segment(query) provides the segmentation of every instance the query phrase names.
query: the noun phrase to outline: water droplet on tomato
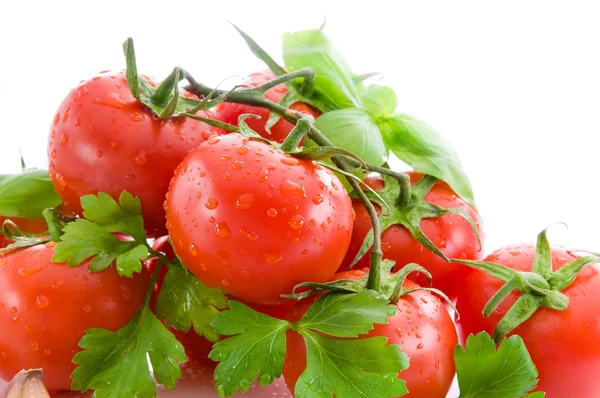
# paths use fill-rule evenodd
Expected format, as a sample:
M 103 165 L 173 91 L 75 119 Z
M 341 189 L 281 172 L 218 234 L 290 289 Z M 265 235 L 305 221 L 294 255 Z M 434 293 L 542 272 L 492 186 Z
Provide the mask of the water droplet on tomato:
M 306 255 L 304 254 L 308 254 L 309 251 L 307 249 L 303 249 L 305 250 L 302 250 L 301 254 Z
M 285 179 L 280 185 L 280 190 L 283 195 L 287 196 L 298 195 L 303 197 L 307 197 L 305 192 L 304 187 L 294 182 L 287 179 Z
M 291 242 L 295 244 L 299 243 L 300 239 L 299 237 L 295 237 L 293 238 L 292 238 Z
M 210 218 L 209 216 L 209 221 L 210 223 L 214 223 L 216 221 L 215 217 L 211 216 Z
M 60 139 L 60 143 L 64 145 L 65 144 L 68 142 L 68 135 L 64 133 L 62 133 Z
M 276 168 L 275 164 L 271 163 L 269 163 L 264 166 L 260 170 L 257 175 L 257 179 L 259 182 L 263 182 L 267 181 L 269 174 L 270 170 L 275 170 Z
M 50 302 L 47 296 L 42 295 L 38 295 L 36 298 L 36 307 L 41 308 L 45 308 L 49 306 Z
M 220 238 L 224 238 L 230 235 L 230 231 L 228 226 L 226 222 L 220 222 L 215 225 L 215 232 Z
M 7 353 L 4 351 L 0 351 L 0 357 L 4 358 L 5 360 L 8 356 Z
M 84 312 L 89 313 L 91 313 L 92 309 L 90 305 L 89 304 L 83 307 Z
M 18 272 L 20 276 L 26 277 L 30 276 L 42 270 L 43 268 L 44 267 L 36 266 L 38 267 L 22 268 L 18 269 Z
M 130 181 L 136 180 L 134 179 L 136 178 L 135 174 L 130 174 L 126 175 L 126 178 Z
M 96 152 L 97 157 L 100 158 L 103 156 L 103 152 L 99 150 L 99 151 Z
M 277 216 L 278 213 L 276 209 L 274 208 L 269 208 L 266 213 L 269 217 L 273 218 Z
M 322 203 L 324 199 L 324 196 L 321 194 L 317 195 L 315 195 L 312 200 L 315 205 L 318 205 Z
M 398 334 L 398 337 L 402 338 L 403 336 L 403 332 L 401 328 L 397 328 L 395 329 L 397 336 Z
M 65 111 L 63 115 L 62 122 L 65 123 L 66 123 L 69 117 L 70 109 L 70 107 L 68 107 Z
M 132 113 L 129 117 L 131 118 L 129 119 L 135 122 L 141 122 L 145 120 L 146 118 L 144 114 L 142 113 Z
M 236 199 L 236 204 L 235 204 L 237 209 L 244 210 L 250 208 L 253 204 L 255 200 L 254 194 L 250 193 L 246 193 L 241 195 Z
M 50 154 L 50 157 L 53 159 L 55 159 L 57 154 L 56 155 L 56 150 L 53 149 Z
M 45 355 L 47 356 L 51 354 L 51 350 L 49 349 L 45 349 L 44 352 Z
M 283 257 L 283 253 L 280 251 L 266 251 L 268 252 L 263 252 L 261 253 L 263 257 L 268 264 L 276 264 L 281 261 Z
M 299 164 L 300 163 L 298 159 L 291 157 L 285 157 L 280 159 L 280 162 L 286 165 L 290 166 L 294 166 Z
M 515 249 L 510 251 L 509 250 L 509 254 L 514 255 L 512 256 L 516 256 L 522 253 L 523 252 L 519 249 Z
M 205 207 L 210 210 L 213 210 L 217 208 L 218 206 L 218 200 L 210 196 L 205 204 Z
M 11 309 L 11 314 L 16 314 L 18 310 L 17 309 L 17 308 L 13 306 Z
M 250 241 L 254 241 L 258 239 L 259 237 L 259 235 L 255 232 L 251 232 L 246 235 L 247 237 Z
M 95 98 L 92 102 L 96 104 L 109 106 L 116 109 L 123 109 L 126 105 L 124 101 L 120 97 L 118 93 L 112 91 L 108 91 L 102 98 Z
M 38 342 L 34 341 L 32 341 L 31 344 L 31 350 L 35 352 L 39 350 L 39 346 Z
M 135 158 L 135 161 L 137 165 L 141 166 L 145 164 L 147 160 L 146 155 L 147 157 L 147 151 L 145 150 L 141 150 Z
M 193 243 L 190 243 L 189 246 L 189 250 L 191 255 L 193 256 L 197 256 L 198 252 L 198 251 L 196 247 Z
M 289 223 L 290 228 L 294 230 L 299 229 L 304 225 L 305 221 L 302 215 L 298 214 L 294 214 L 290 219 Z
M 242 273 L 243 276 L 246 277 L 250 277 L 251 274 L 250 273 L 248 270 L 243 270 Z
M 222 155 L 220 158 L 221 161 L 227 161 L 231 159 L 231 156 L 229 155 Z
M 243 161 L 237 160 L 232 163 L 232 168 L 235 170 L 242 170 L 240 169 L 244 168 L 245 164 Z
M 53 120 L 54 125 L 57 125 L 59 123 L 60 119 L 60 113 L 57 113 L 54 118 L 54 122 Z
M 117 148 L 119 145 L 119 143 L 115 141 L 111 141 L 111 147 L 113 148 Z
M 420 339 L 422 338 L 422 335 L 420 333 L 416 332 L 415 334 L 415 338 L 416 337 Z
M 230 285 L 230 282 L 226 279 L 224 279 L 221 281 L 222 285 L 226 287 Z
M 244 154 L 248 153 L 249 149 L 248 147 L 244 145 L 241 145 L 236 148 L 236 152 L 239 154 Z

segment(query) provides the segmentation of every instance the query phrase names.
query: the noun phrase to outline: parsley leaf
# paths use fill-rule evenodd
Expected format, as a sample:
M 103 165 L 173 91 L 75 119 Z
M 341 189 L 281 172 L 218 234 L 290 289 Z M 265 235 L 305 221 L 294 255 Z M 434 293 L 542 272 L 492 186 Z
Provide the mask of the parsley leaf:
M 225 335 L 236 335 L 216 343 L 209 356 L 213 360 L 220 361 L 215 370 L 216 387 L 220 396 L 231 396 L 238 390 L 247 391 L 257 375 L 261 385 L 267 385 L 272 383 L 274 379 L 281 377 L 286 348 L 286 331 L 292 326 L 289 322 L 273 318 L 257 312 L 237 301 L 229 301 L 230 310 L 219 313 L 212 324 L 218 333 Z
M 147 358 L 149 357 L 156 380 L 170 389 L 174 389 L 176 381 L 182 374 L 178 363 L 187 361 L 183 347 L 161 321 L 156 318 L 148 307 L 143 307 L 127 325 L 115 332 L 102 329 L 88 329 L 78 345 L 85 350 L 75 355 L 73 362 L 79 365 L 72 374 L 74 390 L 84 391 L 95 389 L 95 398 L 124 396 L 133 397 L 156 397 L 156 387 L 151 374 Z
M 377 337 L 365 339 L 340 340 L 327 337 L 311 331 L 302 331 L 302 335 L 306 343 L 307 355 L 307 368 L 297 381 L 294 393 L 296 397 L 330 397 L 334 394 L 338 397 L 360 397 L 379 398 L 396 397 L 407 393 L 405 382 L 397 378 L 399 372 L 408 367 L 408 358 L 397 345 L 386 345 L 387 339 L 383 337 Z
M 395 306 L 388 305 L 388 301 L 380 297 L 376 291 L 366 290 L 355 294 L 327 294 L 313 304 L 307 312 L 300 323 L 303 328 L 319 331 L 337 337 L 354 337 L 369 332 L 373 327 L 373 323 L 383 324 L 387 322 L 387 318 L 395 314 L 397 310 Z
M 98 272 L 108 268 L 116 259 L 116 266 L 120 275 L 130 277 L 136 272 L 141 272 L 142 265 L 140 261 L 147 257 L 148 252 L 141 212 L 141 201 L 125 191 L 121 195 L 118 204 L 110 195 L 101 192 L 97 195 L 86 195 L 80 199 L 84 210 L 83 215 L 88 219 L 79 219 L 66 225 L 63 229 L 64 234 L 60 237 L 60 241 L 55 247 L 55 251 L 52 260 L 56 262 L 67 262 L 69 266 L 76 266 L 91 257 L 90 272 Z M 129 235 L 136 241 L 122 241 L 112 234 L 117 232 Z
M 339 337 L 355 337 L 372 329 L 374 323 L 387 323 L 387 318 L 396 313 L 397 307 L 378 297 L 375 291 L 362 291 L 358 293 L 333 293 L 321 296 L 311 307 L 301 321 L 293 323 L 269 317 L 235 301 L 230 301 L 230 310 L 219 313 L 211 325 L 222 335 L 233 336 L 217 342 L 210 354 L 210 358 L 220 362 L 215 371 L 217 390 L 221 396 L 235 394 L 237 390 L 246 391 L 257 376 L 261 385 L 267 385 L 281 375 L 286 351 L 286 332 L 292 328 L 304 338 L 307 348 L 307 368 L 298 381 L 295 393 L 297 397 L 330 397 L 334 395 L 340 397 L 392 397 L 401 395 L 407 392 L 404 381 L 397 379 L 398 373 L 408 367 L 408 359 L 397 345 L 386 345 L 387 340 L 382 337 L 359 339 L 348 339 Z
M 455 349 L 454 355 L 460 391 L 460 398 L 519 398 L 524 396 L 530 391 L 535 388 L 538 382 L 538 372 L 520 336 L 514 335 L 507 339 L 503 339 L 496 351 L 496 345 L 490 336 L 484 332 L 475 335 L 469 335 L 464 348 L 459 345 Z
M 168 265 L 168 270 L 165 276 L 156 305 L 156 313 L 159 318 L 165 320 L 167 324 L 186 333 L 193 325 L 194 331 L 212 341 L 217 341 L 219 337 L 213 328 L 208 324 L 219 314 L 219 310 L 227 308 L 227 298 L 223 292 L 214 288 L 209 288 L 205 285 L 195 276 L 187 271 L 182 265 L 178 258 Z

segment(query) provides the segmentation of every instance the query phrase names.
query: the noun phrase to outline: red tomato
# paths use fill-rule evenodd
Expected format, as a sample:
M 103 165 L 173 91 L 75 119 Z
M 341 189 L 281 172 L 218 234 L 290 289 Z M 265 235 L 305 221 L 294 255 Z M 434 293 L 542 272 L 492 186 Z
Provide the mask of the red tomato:
M 390 344 L 399 344 L 410 359 L 410 364 L 408 369 L 400 373 L 399 377 L 405 381 L 409 392 L 405 397 L 445 398 L 451 386 L 455 372 L 453 352 L 458 340 L 453 322 L 445 307 L 437 296 L 428 291 L 417 291 L 401 297 L 397 304 L 398 310 L 397 314 L 389 318 L 389 323 L 384 325 L 375 325 L 374 329 L 360 338 L 385 336 Z M 306 356 L 304 340 L 297 332 L 287 331 L 287 348 L 283 374 L 289 388 L 292 392 L 297 381 L 306 367 Z M 300 320 L 315 300 L 316 296 L 299 302 L 290 312 L 288 318 L 291 322 Z M 332 280 L 350 279 L 355 280 L 360 279 L 367 275 L 368 269 L 337 273 Z M 419 286 L 413 282 L 407 280 L 403 287 L 413 289 Z
M 78 343 L 88 328 L 103 328 L 114 331 L 124 326 L 142 305 L 149 282 L 149 274 L 145 271 L 130 278 L 121 278 L 114 267 L 98 273 L 89 273 L 89 261 L 77 267 L 69 267 L 64 263 L 55 263 L 51 261 L 54 243 L 43 244 L 0 254 L 0 342 L 0 379 L 9 380 L 22 369 L 43 368 L 44 380 L 50 390 L 70 389 L 71 383 L 70 376 L 76 366 L 71 360 L 79 350 Z
M 207 285 L 219 288 L 240 299 L 261 304 L 275 304 L 285 302 L 279 296 L 283 293 L 289 293 L 296 284 L 306 281 L 327 281 L 339 266 L 347 249 L 351 234 L 353 213 L 350 199 L 341 182 L 327 169 L 311 161 L 296 159 L 262 142 L 248 139 L 237 133 L 211 139 L 192 151 L 179 166 L 171 184 L 165 205 L 167 212 L 167 226 L 177 253 L 187 267 Z
M 258 115 L 261 119 L 252 118 L 246 119 L 246 124 L 263 137 L 281 143 L 287 137 L 294 126 L 291 123 L 281 119 L 270 129 L 270 134 L 266 130 L 266 125 L 270 112 L 266 109 L 248 105 L 223 102 L 218 105 L 215 109 L 217 119 L 230 124 L 237 126 L 239 116 L 247 113 Z M 270 69 L 265 71 L 249 75 L 246 84 L 252 87 L 256 87 L 266 83 L 276 77 Z M 265 98 L 273 102 L 279 102 L 287 92 L 285 85 L 281 84 L 266 91 Z M 296 102 L 289 107 L 292 109 L 310 115 L 316 119 L 320 114 L 320 111 L 309 105 L 301 102 Z
M 410 263 L 416 263 L 423 266 L 433 275 L 433 287 L 440 289 L 451 298 L 455 298 L 458 292 L 458 282 L 471 273 L 471 268 L 457 263 L 449 263 L 424 247 L 416 241 L 404 226 L 396 224 L 389 227 L 381 235 L 383 258 L 396 261 L 395 271 Z M 425 235 L 449 258 L 470 259 L 477 260 L 483 258 L 483 250 L 479 250 L 477 238 L 468 222 L 460 216 L 452 214 L 448 214 L 437 218 L 421 220 L 421 227 Z M 438 180 L 424 199 L 429 202 L 440 207 L 461 209 L 471 216 L 477 225 L 482 243 L 484 239 L 480 216 L 444 182 Z M 346 256 L 339 271 L 346 270 L 354 259 L 366 235 L 372 228 L 369 216 L 361 200 L 353 199 L 353 204 L 356 214 L 352 239 Z M 365 180 L 373 189 L 381 191 L 384 187 L 384 181 L 379 177 L 369 177 Z M 408 276 L 424 287 L 428 282 L 423 274 L 412 274 Z M 369 267 L 369 256 L 367 253 L 353 268 Z M 411 185 L 422 179 L 422 174 L 410 171 Z M 376 205 L 379 215 L 381 209 Z
M 0 216 L 0 228 L 6 220 L 9 219 L 15 223 L 23 232 L 38 233 L 43 233 L 48 229 L 44 219 L 40 217 L 41 218 L 28 218 L 10 217 L 6 217 Z M 0 233 L 0 249 L 5 247 L 14 242 L 4 235 Z
M 126 82 L 124 72 L 114 73 L 102 73 L 91 79 L 82 82 L 68 94 L 58 109 L 51 127 L 48 149 L 50 176 L 57 192 L 68 209 L 81 214 L 80 196 L 105 192 L 117 198 L 125 189 L 142 200 L 145 225 L 149 236 L 156 236 L 161 232 L 165 233 L 163 203 L 173 171 L 190 150 L 219 131 L 201 122 L 187 118 L 173 118 L 162 120 L 156 117 L 141 103 L 132 96 Z M 205 112 L 202 116 L 213 117 L 211 113 Z
M 563 312 L 542 307 L 530 318 L 512 332 L 522 337 L 539 373 L 538 390 L 546 392 L 548 398 L 576 396 L 580 398 L 590 398 L 597 397 L 600 390 L 600 379 L 589 376 L 600 374 L 600 306 L 600 265 L 586 267 L 563 293 L 570 299 L 569 308 Z M 457 308 L 461 316 L 458 326 L 463 341 L 470 334 L 485 331 L 491 334 L 501 318 L 518 298 L 519 292 L 513 291 L 488 318 L 482 316 L 482 310 L 486 303 L 504 282 L 479 271 L 474 271 L 462 284 L 464 294 L 458 296 Z M 485 261 L 501 264 L 520 271 L 531 271 L 535 250 L 534 246 L 522 244 L 505 247 L 486 257 Z M 564 248 L 552 247 L 552 264 L 554 271 L 571 262 L 578 258 Z

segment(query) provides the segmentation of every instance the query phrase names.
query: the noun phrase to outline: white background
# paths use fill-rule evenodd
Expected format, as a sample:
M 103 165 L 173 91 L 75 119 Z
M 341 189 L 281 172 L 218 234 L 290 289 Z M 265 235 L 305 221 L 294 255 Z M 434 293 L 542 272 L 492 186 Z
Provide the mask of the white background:
M 537 233 L 547 225 L 564 220 L 570 226 L 567 231 L 558 227 L 549 236 L 555 242 L 583 249 L 600 250 L 598 199 L 598 160 L 600 136 L 600 34 L 599 13 L 593 1 L 461 1 L 267 2 L 207 1 L 150 3 L 103 1 L 102 5 L 85 2 L 3 2 L 0 8 L 0 173 L 15 172 L 19 170 L 18 147 L 22 149 L 29 166 L 46 167 L 46 143 L 49 127 L 59 102 L 74 85 L 101 70 L 125 68 L 121 45 L 127 36 L 135 37 L 139 71 L 163 79 L 175 65 L 185 66 L 199 80 L 213 85 L 228 77 L 264 69 L 226 21 L 235 22 L 278 59 L 282 32 L 319 27 L 326 16 L 326 31 L 356 73 L 383 72 L 383 82 L 396 90 L 399 101 L 398 110 L 422 118 L 444 133 L 453 142 L 472 182 L 487 234 L 486 252 L 509 243 L 534 240 Z

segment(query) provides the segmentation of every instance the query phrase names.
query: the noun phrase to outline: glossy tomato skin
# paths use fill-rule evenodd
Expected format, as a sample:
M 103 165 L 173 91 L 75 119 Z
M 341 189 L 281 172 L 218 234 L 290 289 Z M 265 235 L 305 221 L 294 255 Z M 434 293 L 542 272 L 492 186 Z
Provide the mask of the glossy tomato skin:
M 187 118 L 171 118 L 164 120 L 157 118 L 141 103 L 132 96 L 126 82 L 124 72 L 105 72 L 89 80 L 83 81 L 69 93 L 57 110 L 51 128 L 48 149 L 50 177 L 56 190 L 68 209 L 76 213 L 81 213 L 80 196 L 106 192 L 117 199 L 124 189 L 139 197 L 142 201 L 145 225 L 149 236 L 157 236 L 165 231 L 164 211 L 162 205 L 173 171 L 191 149 L 220 131 L 198 121 Z M 204 112 L 202 116 L 213 117 L 211 112 Z M 155 84 L 152 80 L 147 79 L 151 84 Z
M 529 319 L 516 328 L 511 334 L 516 334 L 522 337 L 539 373 L 539 381 L 537 390 L 546 392 L 548 398 L 558 398 L 574 396 L 581 398 L 597 398 L 600 390 L 600 379 L 593 376 L 600 374 L 600 308 L 600 265 L 593 265 L 586 268 L 577 276 L 572 285 L 562 292 L 570 299 L 568 310 L 562 311 L 541 308 Z M 482 312 L 483 307 L 496 291 L 502 286 L 503 282 L 480 271 L 474 271 L 462 284 L 464 294 L 459 295 L 457 305 L 461 318 L 457 324 L 463 342 L 468 334 L 486 331 L 491 334 L 498 322 L 520 295 L 516 292 L 511 293 L 488 318 L 483 317 Z M 535 250 L 533 245 L 522 244 L 508 246 L 489 255 L 485 261 L 501 264 L 520 271 L 531 271 Z M 552 247 L 552 263 L 555 270 L 576 259 L 575 255 L 560 247 Z
M 447 262 L 418 243 L 405 227 L 397 224 L 389 227 L 381 235 L 383 258 L 396 261 L 395 271 L 409 263 L 416 263 L 428 269 L 433 279 L 433 287 L 440 289 L 454 300 L 458 292 L 459 283 L 472 272 L 470 268 L 460 264 Z M 480 249 L 477 239 L 470 224 L 462 217 L 451 213 L 434 219 L 423 219 L 420 224 L 424 234 L 449 258 L 480 260 L 483 256 L 483 247 Z M 458 208 L 468 213 L 476 223 L 483 244 L 485 238 L 481 218 L 473 208 L 458 196 L 454 192 L 446 183 L 438 180 L 424 199 L 435 205 L 446 208 Z M 352 199 L 356 215 L 353 234 L 349 249 L 340 269 L 345 270 L 351 264 L 368 232 L 372 229 L 368 213 L 360 200 Z M 369 177 L 366 181 L 374 190 L 384 189 L 384 181 L 379 177 Z M 424 286 L 429 283 L 423 274 L 412 274 L 408 277 Z M 353 267 L 357 269 L 370 266 L 368 253 Z M 422 178 L 422 173 L 408 172 L 412 185 Z M 382 210 L 377 205 L 378 215 Z
M 176 251 L 183 262 L 198 278 L 211 287 L 217 287 L 240 299 L 260 304 L 277 304 L 287 301 L 280 298 L 281 293 L 289 293 L 296 284 L 306 281 L 327 281 L 339 266 L 347 249 L 351 234 L 353 213 L 350 199 L 341 182 L 328 170 L 310 161 L 294 158 L 262 142 L 248 139 L 238 134 L 230 134 L 212 139 L 193 150 L 180 165 L 172 181 L 166 202 L 167 226 Z
M 190 362 L 196 364 L 211 368 L 216 367 L 217 363 L 208 358 L 208 354 L 212 349 L 214 343 L 208 340 L 204 336 L 198 335 L 192 327 L 186 332 L 177 330 L 167 325 L 167 327 L 184 347 L 187 356 Z M 269 306 L 250 303 L 244 303 L 256 310 L 277 318 L 284 319 L 292 305 L 279 305 Z M 172 246 L 168 241 L 168 236 L 164 236 L 155 240 L 152 244 L 153 249 L 166 255 L 169 259 L 173 259 L 175 256 Z M 164 265 L 154 287 L 154 292 L 151 298 L 150 307 L 154 310 L 167 270 Z M 154 258 L 147 261 L 145 265 L 151 275 L 155 272 L 158 259 Z M 228 297 L 233 300 L 239 300 L 233 297 Z
M 36 233 L 42 233 L 48 230 L 45 220 L 42 218 L 32 218 L 10 217 L 6 217 L 0 216 L 0 228 L 8 218 L 17 225 L 23 232 Z M 0 233 L 0 249 L 5 247 L 14 242 L 4 235 Z
M 444 398 L 451 387 L 455 372 L 453 352 L 458 341 L 456 329 L 448 312 L 438 297 L 427 291 L 416 291 L 400 298 L 397 304 L 398 313 L 390 318 L 387 325 L 376 325 L 372 331 L 360 338 L 383 336 L 388 338 L 388 344 L 399 344 L 410 359 L 410 366 L 398 376 L 406 382 L 409 393 L 402 397 L 411 397 Z M 287 350 L 283 374 L 289 388 L 293 392 L 296 382 L 306 367 L 306 356 L 304 340 L 296 332 L 287 331 Z M 290 321 L 299 321 L 315 300 L 313 296 L 295 305 L 287 316 Z M 359 280 L 366 275 L 368 270 L 364 269 L 335 274 L 334 280 L 346 279 Z M 403 287 L 411 289 L 420 287 L 408 279 Z
M 89 273 L 89 261 L 75 267 L 69 267 L 64 263 L 53 263 L 52 261 L 54 242 L 0 254 L 0 342 L 0 379 L 9 380 L 22 369 L 43 368 L 44 381 L 50 390 L 70 389 L 71 383 L 70 376 L 76 366 L 72 361 L 73 356 L 81 350 L 77 345 L 88 328 L 103 328 L 113 331 L 125 326 L 141 306 L 149 283 L 149 275 L 145 270 L 131 278 L 121 278 L 113 266 L 99 273 Z
M 287 137 L 294 126 L 289 122 L 281 119 L 274 125 L 270 128 L 270 135 L 266 128 L 266 124 L 269 117 L 269 111 L 263 108 L 248 105 L 222 102 L 215 109 L 216 116 L 218 120 L 237 126 L 239 116 L 243 114 L 254 114 L 260 116 L 260 119 L 252 118 L 246 119 L 246 124 L 263 137 L 281 143 Z M 266 83 L 276 77 L 269 69 L 264 71 L 249 75 L 246 84 L 251 87 L 256 87 Z M 275 103 L 279 102 L 287 92 L 286 86 L 282 84 L 266 90 L 265 97 Z M 320 115 L 319 111 L 313 107 L 302 102 L 296 102 L 289 107 L 296 111 L 304 113 L 316 118 Z

